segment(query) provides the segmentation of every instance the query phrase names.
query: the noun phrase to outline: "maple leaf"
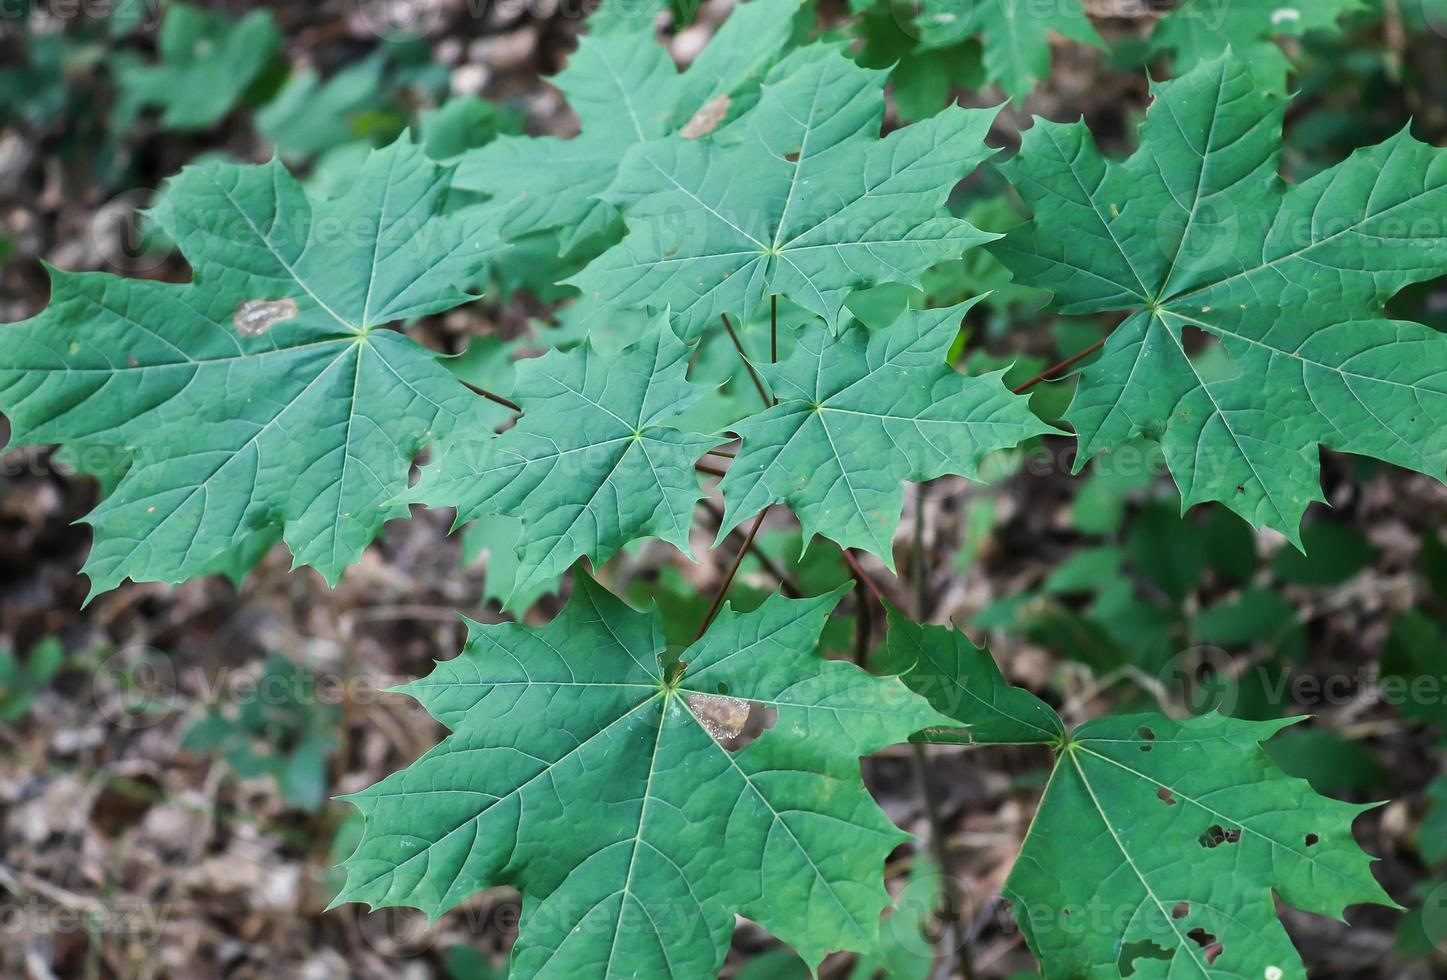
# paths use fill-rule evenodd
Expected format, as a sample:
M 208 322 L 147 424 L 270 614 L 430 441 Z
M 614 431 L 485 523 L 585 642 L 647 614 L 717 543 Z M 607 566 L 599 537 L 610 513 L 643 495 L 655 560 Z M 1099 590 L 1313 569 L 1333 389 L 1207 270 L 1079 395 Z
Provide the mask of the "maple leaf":
M 621 14 L 583 37 L 556 83 L 580 119 L 580 134 L 570 139 L 505 135 L 459 158 L 458 187 L 488 193 L 511 207 L 501 229 L 510 238 L 551 229 L 562 229 L 561 252 L 566 255 L 587 238 L 606 232 L 616 220 L 616 209 L 598 196 L 607 189 L 630 146 L 681 130 L 705 109 L 724 113 L 734 109 L 730 101 L 757 81 L 791 38 L 800 0 L 753 0 L 739 4 L 685 73 L 679 74 L 666 48 L 656 41 L 652 17 L 623 18 Z
M 952 474 L 974 477 L 983 456 L 1053 430 L 1030 412 L 1027 398 L 1011 394 L 1000 381 L 1002 371 L 979 377 L 960 376 L 947 362 L 947 353 L 973 300 L 953 307 L 904 313 L 892 326 L 873 333 L 855 322 L 835 338 L 817 330 L 802 335 L 791 357 L 777 365 L 758 365 L 779 403 L 729 427 L 743 439 L 741 449 L 720 484 L 726 508 L 719 540 L 753 514 L 773 503 L 785 503 L 796 512 L 807 540 L 820 534 L 846 547 L 863 547 L 893 567 L 891 543 L 903 505 L 903 483 Z
M 953 726 L 931 734 L 930 742 L 957 741 L 967 744 L 1051 744 L 1065 740 L 1065 727 L 1054 710 L 1028 690 L 1008 684 L 987 649 L 975 646 L 960 630 L 916 623 L 892 606 L 887 609 L 887 642 L 875 663 L 886 672 L 900 675 L 908 685 L 946 717 L 969 721 L 962 733 Z
M 1361 0 L 1314 0 L 1295 4 L 1274 0 L 1181 0 L 1158 21 L 1150 40 L 1150 52 L 1170 51 L 1175 74 L 1182 74 L 1204 61 L 1214 60 L 1230 49 L 1248 65 L 1257 82 L 1275 92 L 1285 92 L 1291 63 L 1274 38 L 1301 35 L 1314 30 L 1334 29 L 1345 14 L 1367 9 Z
M 615 354 L 600 353 L 587 341 L 571 352 L 556 351 L 519 363 L 513 395 L 525 412 L 515 426 L 493 439 L 483 430 L 458 434 L 444 443 L 444 452 L 405 499 L 435 506 L 456 506 L 458 524 L 489 514 L 506 514 L 523 522 L 517 541 L 519 563 L 513 589 L 526 594 L 557 577 L 583 555 L 599 566 L 628 542 L 655 535 L 691 555 L 688 539 L 693 511 L 703 492 L 693 466 L 718 438 L 684 431 L 668 423 L 704 393 L 685 379 L 690 352 L 660 317 L 644 337 Z
M 1049 744 L 1056 754 L 1053 770 L 1004 891 L 1046 978 L 1104 977 L 1305 978 L 1305 967 L 1276 915 L 1274 895 L 1294 908 L 1338 918 L 1348 904 L 1393 904 L 1370 873 L 1372 862 L 1351 835 L 1354 818 L 1374 805 L 1347 804 L 1317 794 L 1306 781 L 1286 776 L 1261 745 L 1297 718 L 1255 723 L 1214 714 L 1178 721 L 1156 714 L 1106 717 L 1066 731 L 1053 711 L 1027 691 L 1005 685 L 991 659 L 952 628 L 912 624 L 893 614 L 885 661 L 909 686 L 965 727 L 961 735 L 924 733 L 926 740 Z
M 1404 286 L 1447 272 L 1447 239 L 1441 217 L 1447 207 L 1447 155 L 1402 133 L 1296 186 L 1277 176 L 1283 101 L 1260 90 L 1244 63 L 1227 55 L 1171 82 L 1153 86 L 1155 101 L 1143 126 L 1140 149 L 1124 164 L 1103 160 L 1083 125 L 1038 121 L 1025 135 L 1021 154 L 1004 169 L 1036 215 L 996 247 L 1019 279 L 1054 290 L 1060 312 L 1128 311 L 1096 362 L 1084 370 L 1067 416 L 1080 437 L 1077 468 L 1095 454 L 1140 435 L 1159 440 L 1186 505 L 1219 500 L 1254 524 L 1275 527 L 1297 543 L 1304 508 L 1320 497 L 1318 446 L 1374 457 L 1442 478 L 1447 462 L 1447 337 L 1425 326 L 1385 318 L 1384 302 Z M 1187 351 L 1186 330 L 1217 340 L 1216 359 L 1192 358 Z
M 816 965 L 829 949 L 874 950 L 881 911 L 889 902 L 880 877 L 885 856 L 906 837 L 877 809 L 861 782 L 858 757 L 901 740 L 912 730 L 944 720 L 894 678 L 874 678 L 850 664 L 823 660 L 813 650 L 841 590 L 805 601 L 772 596 L 749 614 L 725 608 L 698 642 L 668 658 L 659 616 L 635 611 L 581 574 L 566 609 L 546 627 L 472 625 L 465 652 L 404 689 L 452 732 L 412 766 L 349 798 L 366 816 L 362 840 L 346 863 L 347 883 L 337 900 L 418 907 L 434 918 L 484 887 L 510 883 L 524 894 L 524 908 L 509 975 L 713 976 L 722 964 L 737 913 L 756 921 Z M 764 708 L 777 712 L 777 722 L 740 749 L 734 742 Z
M 188 168 L 169 183 L 153 216 L 192 262 L 197 280 L 185 285 L 53 271 L 50 307 L 29 321 L 0 328 L 0 406 L 12 422 L 14 444 L 62 443 L 110 449 L 127 464 L 114 489 L 87 519 L 96 535 L 86 567 L 94 595 L 130 579 L 178 582 L 228 564 L 228 556 L 281 528 L 298 564 L 314 565 L 333 584 L 389 519 L 407 514 L 393 499 L 405 489 L 411 459 L 428 441 L 458 425 L 488 427 L 486 402 L 468 392 L 428 350 L 383 325 L 449 309 L 471 299 L 456 286 L 476 276 L 495 247 L 494 216 L 478 207 L 444 214 L 449 176 L 405 139 L 366 158 L 346 195 L 327 201 L 310 200 L 278 161 L 254 167 L 212 162 Z
M 1093 26 L 1081 0 L 1063 0 L 1049 5 L 1048 16 L 1043 16 L 1044 8 L 1030 0 L 975 0 L 967 4 L 956 0 L 922 0 L 916 22 L 922 43 L 927 47 L 945 46 L 973 36 L 980 36 L 984 55 L 983 62 L 987 78 L 998 83 L 1012 99 L 1023 100 L 1049 72 L 1051 61 L 1050 39 L 1053 32 L 1078 43 L 1105 46 Z
M 1136 976 L 1220 978 L 1265 975 L 1306 978 L 1306 970 L 1277 916 L 1273 894 L 1291 907 L 1338 918 L 1349 904 L 1394 904 L 1370 874 L 1371 859 L 1351 835 L 1355 817 L 1376 805 L 1353 805 L 1321 796 L 1304 780 L 1286 776 L 1267 755 L 1261 744 L 1298 718 L 1253 723 L 1212 714 L 1179 722 L 1154 714 L 1102 718 L 1077 728 L 1057 757 L 1055 768 L 1005 891 L 1048 977 L 1118 975 L 1133 955 Z M 1116 929 L 1076 928 L 1076 919 L 1103 915 Z
M 257 9 L 238 21 L 181 3 L 169 3 L 158 39 L 159 65 L 120 64 L 117 74 L 123 101 L 129 105 L 119 111 L 124 117 L 132 106 L 160 105 L 164 108 L 159 122 L 167 129 L 201 129 L 216 123 L 232 109 L 281 49 L 281 37 L 270 11 Z
M 587 297 L 613 306 L 670 309 L 678 333 L 689 341 L 726 312 L 745 319 L 770 293 L 787 297 L 837 327 L 846 296 L 853 290 L 884 282 L 915 283 L 919 272 L 994 237 L 949 214 L 944 203 L 954 185 L 994 152 L 983 143 L 996 111 L 955 107 L 878 139 L 884 109 L 883 72 L 860 68 L 835 46 L 819 43 L 795 51 L 768 75 L 757 106 L 713 135 L 695 140 L 671 138 L 641 144 L 631 149 L 605 199 L 626 209 L 629 234 L 571 280 Z

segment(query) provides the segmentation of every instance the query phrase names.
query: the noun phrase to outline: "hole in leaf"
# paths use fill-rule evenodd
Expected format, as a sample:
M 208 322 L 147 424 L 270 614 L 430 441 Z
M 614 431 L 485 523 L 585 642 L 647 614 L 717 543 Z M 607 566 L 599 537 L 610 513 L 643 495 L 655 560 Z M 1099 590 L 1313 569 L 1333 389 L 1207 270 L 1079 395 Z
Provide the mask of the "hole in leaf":
M 1139 728 L 1137 733 L 1139 737 L 1147 741 L 1154 741 L 1156 737 L 1155 733 L 1148 727 L 1143 726 Z
M 1157 797 L 1168 806 L 1173 806 L 1177 802 L 1171 790 L 1163 786 L 1157 790 Z
M 1182 344 L 1187 354 L 1193 357 L 1200 354 L 1218 342 L 1216 337 L 1209 332 L 1191 324 L 1184 324 L 1182 328 Z
M 1201 947 L 1207 964 L 1213 964 L 1225 949 L 1215 935 L 1210 933 L 1203 928 L 1198 927 L 1188 932 L 1187 936 Z
M 719 695 L 727 696 L 730 690 L 729 685 L 725 682 L 720 681 L 716 686 L 716 690 Z
M 1137 973 L 1137 964 L 1143 961 L 1160 961 L 1169 962 L 1173 957 L 1172 952 L 1149 940 L 1143 940 L 1124 944 L 1121 949 L 1117 964 L 1121 978 L 1131 977 Z
M 1305 837 L 1304 842 L 1306 847 L 1312 847 L 1319 843 L 1320 839 L 1318 835 L 1314 833 L 1308 833 Z
M 725 749 L 732 752 L 740 751 L 777 722 L 777 709 L 758 703 L 735 698 L 699 693 L 690 693 L 687 698 L 688 707 L 708 733 Z
M 1190 913 L 1190 904 L 1184 901 L 1180 901 L 1175 904 L 1172 910 L 1172 919 L 1179 920 L 1186 918 Z
M 792 163 L 797 163 L 799 160 L 801 155 L 800 151 L 790 151 L 783 156 L 785 160 Z
M 1228 830 L 1217 824 L 1213 824 L 1199 836 L 1198 841 L 1204 848 L 1213 849 L 1224 844 L 1235 844 L 1239 842 L 1241 834 L 1239 829 L 1233 828 Z

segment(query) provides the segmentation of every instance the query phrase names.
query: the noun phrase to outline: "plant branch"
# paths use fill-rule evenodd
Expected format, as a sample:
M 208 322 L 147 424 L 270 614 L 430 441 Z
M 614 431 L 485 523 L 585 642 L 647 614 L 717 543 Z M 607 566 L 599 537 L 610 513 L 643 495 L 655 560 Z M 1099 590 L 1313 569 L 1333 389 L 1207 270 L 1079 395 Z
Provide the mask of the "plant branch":
M 862 568 L 847 548 L 840 547 L 842 556 L 857 580 L 865 584 L 882 607 L 887 602 L 880 589 Z
M 930 827 L 930 848 L 941 871 L 943 896 L 948 906 L 945 911 L 949 933 L 954 935 L 956 947 L 955 954 L 960 973 L 964 980 L 973 980 L 974 973 L 966 929 L 962 917 L 965 906 L 953 860 L 948 848 L 938 798 L 930 775 L 925 745 L 920 742 L 911 742 L 913 768 Z
M 867 580 L 855 574 L 857 603 L 854 658 L 854 663 L 861 668 L 865 668 L 868 655 L 868 643 L 873 627 L 873 613 L 867 590 Z
M 1105 342 L 1104 337 L 1093 344 L 1068 358 L 1050 367 L 1023 384 L 1012 389 L 1012 393 L 1020 395 L 1042 381 L 1051 379 L 1055 375 L 1067 369 L 1102 348 Z
M 778 363 L 777 316 L 778 309 L 777 300 L 777 294 L 772 294 L 770 304 L 770 335 L 771 363 Z
M 466 381 L 462 379 L 461 383 L 470 390 L 483 397 L 507 408 L 519 414 L 523 414 L 523 408 L 515 402 L 503 396 L 495 394 L 481 387 Z
M 911 742 L 913 767 L 930 829 L 929 844 L 940 871 L 949 932 L 955 939 L 955 957 L 961 976 L 966 980 L 973 980 L 974 972 L 963 915 L 966 908 L 956 864 L 949 850 L 947 834 L 925 746 L 922 742 Z M 916 621 L 925 623 L 929 612 L 927 568 L 928 563 L 924 541 L 925 495 L 923 483 L 916 486 L 912 544 L 912 577 L 914 581 Z
M 801 598 L 804 594 L 802 590 L 782 567 L 755 542 L 749 541 L 747 549 L 774 579 L 779 582 L 781 591 L 789 598 Z M 718 527 L 722 526 L 725 514 L 710 500 L 705 498 L 699 502 L 710 514 Z M 740 536 L 740 532 L 736 529 L 731 532 L 731 536 Z
M 695 641 L 701 639 L 716 615 L 742 563 L 745 554 L 749 551 L 758 532 L 766 516 L 772 505 L 763 509 L 756 518 L 714 598 L 699 628 Z
M 712 449 L 707 452 L 708 455 L 732 459 L 737 457 L 735 451 L 717 449 Z
M 726 314 L 721 314 L 722 321 L 738 353 L 766 407 L 771 407 L 774 403 L 762 381 L 752 364 L 733 325 Z
M 695 462 L 695 469 L 699 472 L 722 478 L 726 475 L 726 470 L 701 462 Z

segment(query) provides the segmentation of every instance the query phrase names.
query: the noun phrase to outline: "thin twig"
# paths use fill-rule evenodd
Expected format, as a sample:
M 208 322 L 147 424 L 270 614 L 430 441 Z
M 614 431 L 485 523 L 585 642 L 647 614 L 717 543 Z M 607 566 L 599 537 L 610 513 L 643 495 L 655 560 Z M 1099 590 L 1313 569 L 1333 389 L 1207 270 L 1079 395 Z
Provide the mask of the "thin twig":
M 767 391 L 760 376 L 756 372 L 744 348 L 738 335 L 726 314 L 721 314 L 722 321 L 729 335 L 766 407 L 771 407 L 774 403 Z
M 731 459 L 736 458 L 736 454 L 734 451 L 718 449 L 711 449 L 705 454 Z
M 750 541 L 746 549 L 780 585 L 781 593 L 790 598 L 801 598 L 804 594 L 802 590 L 776 561 L 761 549 L 757 543 Z M 712 501 L 705 498 L 699 502 L 713 516 L 716 526 L 722 527 L 725 515 Z M 741 536 L 741 532 L 736 529 L 730 533 L 736 537 Z
M 722 478 L 726 475 L 726 470 L 721 468 L 712 466 L 702 462 L 696 462 L 695 469 L 700 472 L 710 475 Z
M 771 295 L 770 316 L 771 363 L 778 363 L 777 320 L 777 294 Z
M 1037 384 L 1063 371 L 1102 348 L 1105 342 L 1104 337 L 1088 347 L 1074 355 L 1050 367 L 1023 384 L 1012 389 L 1013 394 L 1022 394 Z
M 877 601 L 884 607 L 886 601 L 881 591 L 878 587 L 858 563 L 848 549 L 840 547 L 841 553 L 854 575 L 868 587 Z
M 475 393 L 485 398 L 520 414 L 524 413 L 522 407 L 512 400 L 500 395 L 491 392 L 479 386 L 463 380 L 462 384 Z
M 867 579 L 855 573 L 857 602 L 854 659 L 855 665 L 864 668 L 868 657 L 868 642 L 872 633 L 873 623 L 872 608 L 867 590 L 869 584 Z
M 928 588 L 923 526 L 924 514 L 924 484 L 917 484 L 914 499 L 914 515 L 912 539 L 912 575 L 915 592 L 915 610 L 917 622 L 926 623 L 929 614 L 928 603 Z
M 739 550 L 698 630 L 695 641 L 701 639 L 717 613 L 742 563 L 744 556 L 749 550 L 771 506 L 760 512 L 745 538 L 743 546 Z
M 967 932 L 962 917 L 966 908 L 957 866 L 949 849 L 947 835 L 925 746 L 919 742 L 911 742 L 913 768 L 930 828 L 930 846 L 941 873 L 943 897 L 947 905 L 946 911 L 949 933 L 954 935 L 955 958 L 961 975 L 965 980 L 973 980 L 974 972 Z M 925 623 L 929 614 L 928 604 L 927 558 L 924 543 L 925 494 L 923 485 L 916 486 L 912 543 L 912 577 L 914 581 L 916 620 Z

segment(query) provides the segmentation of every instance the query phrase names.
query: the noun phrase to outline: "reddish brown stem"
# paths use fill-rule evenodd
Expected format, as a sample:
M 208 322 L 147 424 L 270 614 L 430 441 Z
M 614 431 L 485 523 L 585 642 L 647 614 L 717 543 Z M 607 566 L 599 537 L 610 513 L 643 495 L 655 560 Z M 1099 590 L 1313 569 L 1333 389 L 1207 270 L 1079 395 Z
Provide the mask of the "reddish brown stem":
M 774 405 L 760 377 L 754 368 L 744 348 L 738 335 L 726 314 L 721 314 L 722 321 L 731 339 L 766 407 Z
M 778 363 L 777 318 L 778 307 L 777 304 L 777 294 L 771 295 L 770 319 L 771 363 Z
M 1050 367 L 1023 384 L 1012 389 L 1013 394 L 1022 394 L 1037 384 L 1069 368 L 1078 362 L 1101 349 L 1105 341 L 1104 337 L 1088 347 L 1074 355 Z
M 775 580 L 779 582 L 782 593 L 789 598 L 802 598 L 803 592 L 778 563 L 761 549 L 756 542 L 750 542 L 747 550 Z M 724 514 L 712 501 L 705 498 L 699 502 L 712 516 L 716 525 L 722 527 Z M 732 536 L 741 536 L 737 529 L 732 532 Z
M 717 614 L 726 595 L 742 563 L 745 554 L 749 551 L 758 532 L 770 508 L 766 507 L 756 518 L 714 598 L 706 614 L 695 638 L 695 642 L 702 637 Z
M 878 587 L 858 563 L 847 548 L 841 548 L 841 553 L 856 578 L 866 585 L 875 598 L 881 605 L 885 605 L 885 598 Z
M 475 393 L 483 397 L 520 414 L 524 413 L 522 407 L 515 402 L 503 396 L 495 394 L 481 387 L 464 380 L 462 384 Z

